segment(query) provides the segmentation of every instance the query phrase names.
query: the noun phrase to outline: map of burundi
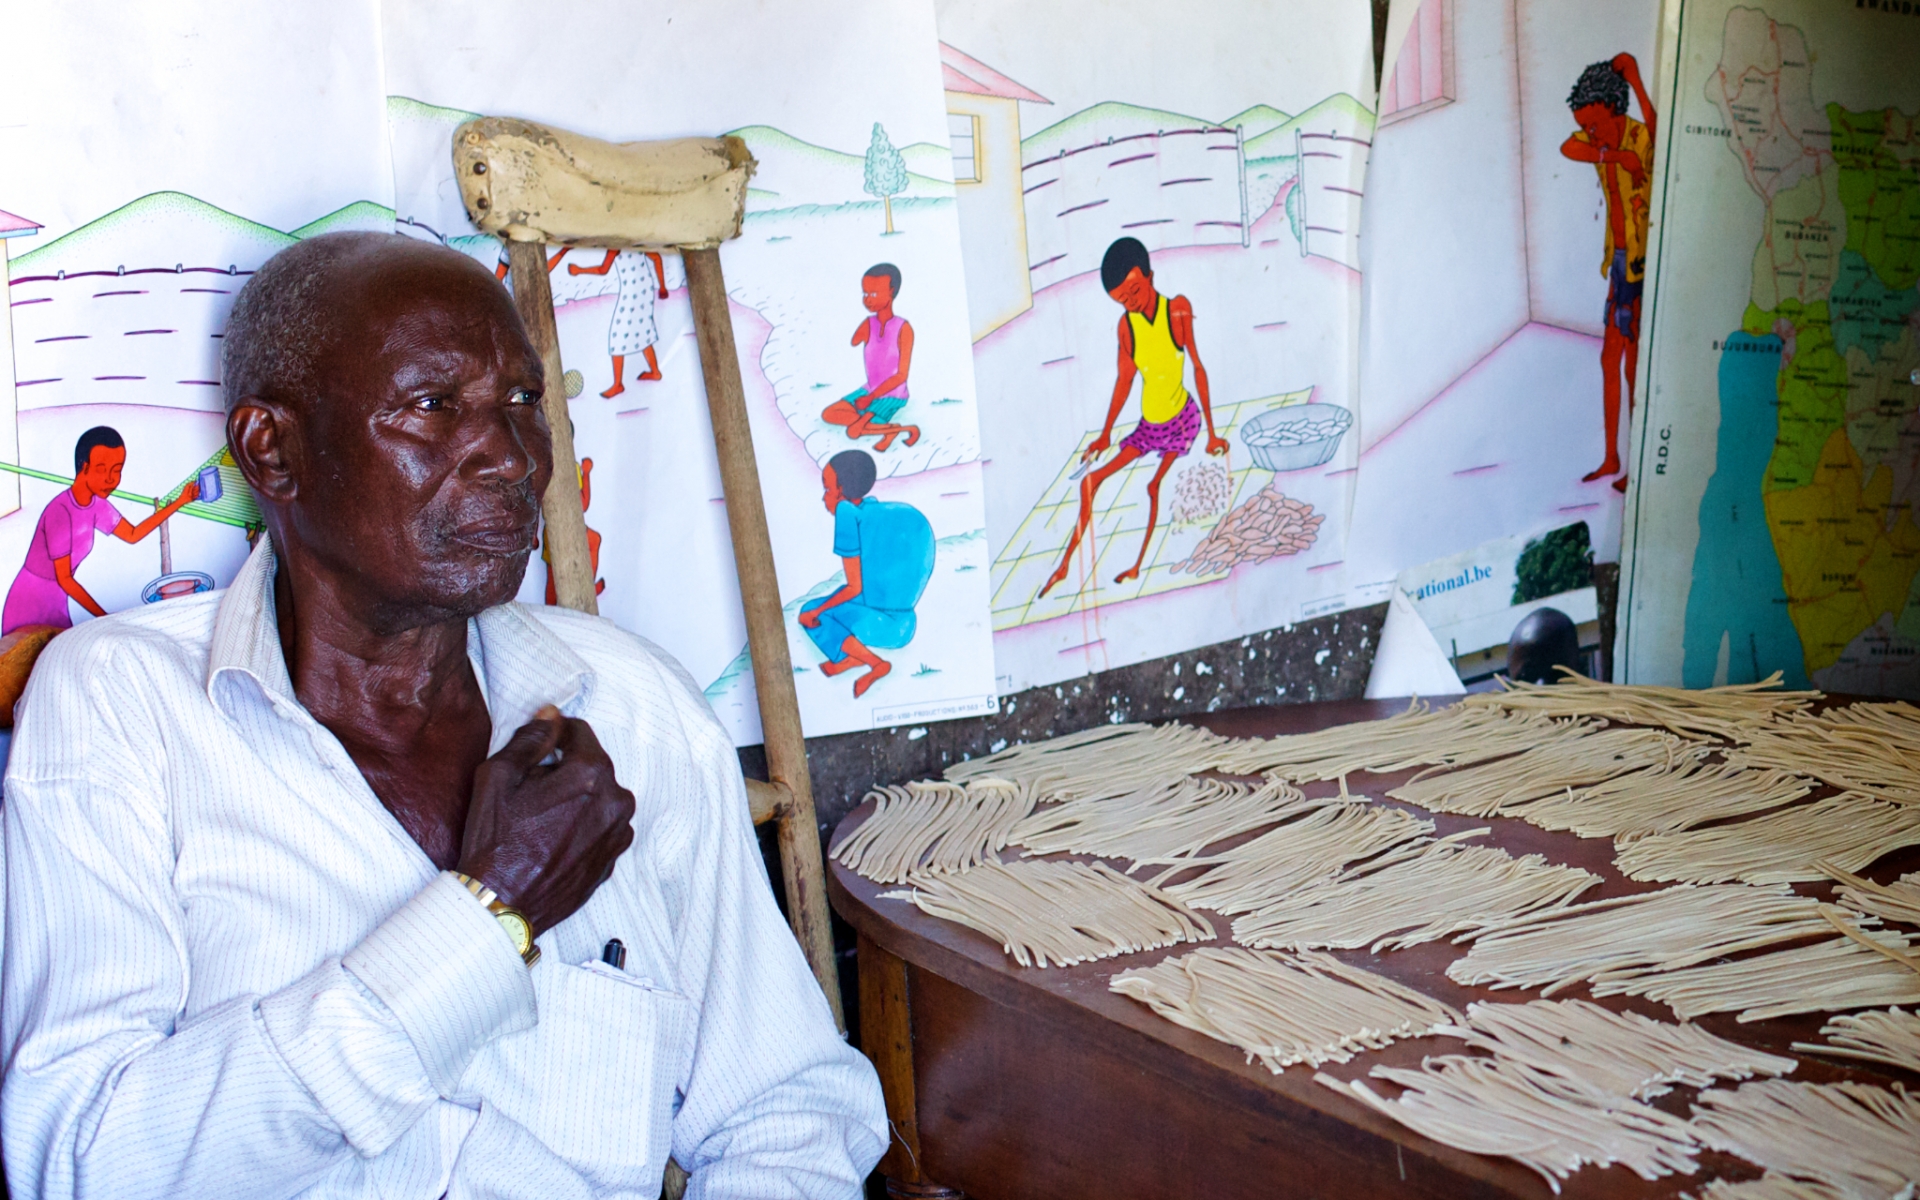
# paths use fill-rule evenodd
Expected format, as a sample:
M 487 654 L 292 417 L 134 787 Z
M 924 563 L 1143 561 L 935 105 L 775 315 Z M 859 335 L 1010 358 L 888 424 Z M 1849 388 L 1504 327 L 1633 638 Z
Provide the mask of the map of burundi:
M 1849 692 L 1920 694 L 1920 294 L 1920 102 L 1911 68 L 1920 22 L 1911 5 L 1820 5 L 1818 12 L 1685 5 L 1672 104 L 1683 120 L 1665 155 L 1657 270 L 1648 413 L 1639 443 L 1640 485 L 1630 523 L 1629 631 L 1625 657 L 1632 678 L 1700 685 L 1757 679 L 1779 668 L 1791 683 Z M 1712 302 L 1722 286 L 1745 310 Z M 1698 36 L 1715 15 L 1713 37 Z

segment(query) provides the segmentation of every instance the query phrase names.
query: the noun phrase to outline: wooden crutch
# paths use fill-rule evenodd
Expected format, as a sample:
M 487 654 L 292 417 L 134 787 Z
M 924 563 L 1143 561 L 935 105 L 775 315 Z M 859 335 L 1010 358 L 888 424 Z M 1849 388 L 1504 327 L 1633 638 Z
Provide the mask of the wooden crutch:
M 754 161 L 738 136 L 616 144 L 520 120 L 484 117 L 462 124 L 453 137 L 453 164 L 469 217 L 476 227 L 507 241 L 515 304 L 545 365 L 545 411 L 553 433 L 554 476 L 543 502 L 557 600 L 565 606 L 597 612 L 550 286 L 542 249 L 546 245 L 678 251 L 684 261 L 745 616 L 771 783 L 746 781 L 755 823 L 775 821 L 790 923 L 842 1032 L 845 1022 L 831 941 L 823 864 L 781 601 L 751 436 L 718 245 L 739 235 Z

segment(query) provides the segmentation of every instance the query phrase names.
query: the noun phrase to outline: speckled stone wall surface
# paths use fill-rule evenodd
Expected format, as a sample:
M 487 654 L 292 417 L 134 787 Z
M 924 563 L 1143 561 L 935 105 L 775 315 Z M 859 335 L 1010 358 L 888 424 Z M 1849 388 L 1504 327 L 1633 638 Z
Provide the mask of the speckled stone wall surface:
M 817 738 L 808 740 L 810 773 L 823 837 L 876 785 L 936 777 L 946 765 L 1001 750 L 1010 745 L 1046 739 L 1103 724 L 1158 720 L 1233 707 L 1353 698 L 1363 695 L 1386 610 L 1385 604 L 1336 614 L 1001 698 L 1000 711 L 989 716 Z M 752 777 L 766 778 L 761 746 L 741 749 L 742 768 Z

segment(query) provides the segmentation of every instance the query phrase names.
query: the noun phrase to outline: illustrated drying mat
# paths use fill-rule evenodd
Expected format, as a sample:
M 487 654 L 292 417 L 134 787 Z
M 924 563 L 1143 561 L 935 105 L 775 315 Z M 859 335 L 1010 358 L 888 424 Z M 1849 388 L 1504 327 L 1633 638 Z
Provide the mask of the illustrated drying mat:
M 835 877 L 855 901 L 985 969 L 1007 975 L 1116 1027 L 1143 1034 L 1183 1060 L 1194 1060 L 1311 1107 L 1405 1140 L 1410 1168 L 1414 1151 L 1487 1168 L 1480 1160 L 1368 1115 L 1360 1100 L 1345 1101 L 1314 1081 L 1315 1069 L 1302 1063 L 1275 1074 L 1240 1050 L 1156 1016 L 1146 1005 L 1107 989 L 1113 977 L 1203 949 L 1231 950 L 1230 918 L 1201 905 L 1193 908 L 1217 928 L 1217 939 L 1099 960 L 1070 967 L 1019 968 L 985 935 L 924 915 L 903 902 L 872 900 L 888 888 L 833 865 Z M 1201 728 L 1144 738 L 1121 754 L 1124 788 L 1099 782 L 1128 738 L 1111 728 L 1085 733 L 1081 754 L 1048 754 L 1024 745 L 995 763 L 965 763 L 955 777 L 1011 776 L 1042 788 L 1053 783 L 1123 797 L 1151 784 L 1151 762 L 1159 753 L 1188 771 L 1209 771 L 1224 759 L 1256 762 L 1269 754 L 1248 739 L 1311 733 L 1347 722 L 1380 720 L 1405 712 L 1406 701 L 1345 703 L 1211 714 Z M 1576 904 L 1656 891 L 1663 885 L 1626 880 L 1615 865 L 1611 838 L 1581 839 L 1569 831 L 1541 829 L 1516 817 L 1473 818 L 1429 811 L 1384 798 L 1420 768 L 1388 772 L 1350 771 L 1347 792 L 1384 809 L 1401 810 L 1434 828 L 1421 836 L 1443 838 L 1480 827 L 1491 831 L 1464 844 L 1496 847 L 1517 858 L 1530 854 L 1598 875 L 1602 882 L 1580 895 Z M 1794 1050 L 1794 1043 L 1831 1043 L 1821 1032 L 1836 1013 L 1812 1013 L 1741 1024 L 1730 1011 L 1699 1016 L 1691 1027 L 1754 1052 L 1798 1059 L 1790 1080 L 1822 1084 L 1849 1081 L 1920 1088 L 1920 1079 L 1894 1066 Z M 1387 979 L 1464 1014 L 1471 1003 L 1518 1004 L 1540 999 L 1540 986 L 1495 989 L 1449 979 L 1446 970 L 1474 947 L 1444 938 L 1392 951 L 1334 950 L 1332 958 Z M 1706 1194 L 1717 1172 L 1726 1172 L 1728 1186 L 1756 1184 L 1759 1171 L 1717 1151 L 1701 1152 L 1702 1173 L 1644 1184 L 1625 1169 L 1586 1168 L 1566 1186 L 1582 1193 L 1601 1182 L 1609 1195 L 1660 1197 Z M 1363 1080 L 1383 1099 L 1397 1098 L 1400 1089 L 1367 1075 L 1375 1065 L 1416 1071 L 1424 1057 L 1470 1052 L 1458 1038 L 1428 1036 L 1397 1039 L 1383 1049 L 1361 1049 L 1348 1063 L 1325 1062 L 1317 1072 L 1340 1081 Z M 1337 777 L 1306 781 L 1287 775 L 1311 805 L 1291 821 L 1340 812 L 1341 786 Z M 1885 887 L 1920 869 L 1920 850 L 1905 850 L 1876 863 L 1859 874 Z M 1668 1006 L 1640 997 L 1600 997 L 1601 1006 L 1671 1023 L 1676 1017 Z M 1331 751 L 1319 763 L 1350 762 L 1369 739 L 1356 728 L 1351 736 L 1330 734 L 1317 740 Z M 1145 865 L 1131 877 L 1176 885 L 1200 874 L 1199 869 Z M 1685 1115 L 1698 1092 L 1683 1083 L 1653 1103 Z M 1539 1177 L 1515 1167 L 1512 1176 L 1515 1194 L 1547 1196 Z M 1802 894 L 1841 905 L 1838 884 L 1792 884 Z M 1205 852 L 1219 857 L 1272 831 L 1270 827 L 1233 837 Z M 1682 705 L 1671 724 L 1702 725 L 1722 714 L 1690 712 Z M 1555 1000 L 1593 1000 L 1588 986 L 1576 984 L 1554 994 Z M 1816 782 L 1795 803 L 1815 802 L 1840 790 Z M 833 837 L 836 844 L 853 832 L 868 808 L 854 812 Z M 998 853 L 1003 862 L 1022 861 L 1023 847 L 1010 843 Z M 1083 854 L 1055 854 L 1048 861 L 1097 861 Z M 1710 743 L 1720 744 L 1703 729 L 1675 729 Z M 1120 871 L 1134 865 L 1124 857 L 1101 860 Z M 1057 805 L 1041 799 L 1031 814 L 1041 817 Z M 1727 723 L 1742 726 L 1755 718 L 1743 711 Z M 1778 708 L 1799 710 L 1798 698 Z M 1544 711 L 1522 711 L 1538 720 Z

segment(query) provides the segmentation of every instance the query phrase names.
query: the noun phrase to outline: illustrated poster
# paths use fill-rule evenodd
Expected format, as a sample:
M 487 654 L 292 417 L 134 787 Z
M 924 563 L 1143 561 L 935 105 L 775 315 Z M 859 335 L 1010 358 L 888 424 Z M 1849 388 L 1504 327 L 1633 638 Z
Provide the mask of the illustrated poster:
M 226 453 L 218 349 L 232 299 L 258 265 L 299 238 L 337 229 L 392 229 L 391 178 L 384 129 L 377 10 L 369 0 L 260 6 L 229 0 L 204 0 L 189 7 L 84 3 L 14 7 L 8 22 L 14 63 L 0 80 L 0 160 L 0 292 L 0 562 L 7 633 L 26 625 L 71 626 L 94 616 L 225 586 L 247 555 L 261 515 Z
M 1001 691 L 1040 685 L 1266 629 L 1347 604 L 1329 578 L 1343 559 L 1357 445 L 1356 354 L 1360 297 L 1359 216 L 1373 122 L 1369 8 L 1362 1 L 1228 0 L 1198 9 L 1139 0 L 1067 0 L 1041 5 L 1002 0 L 940 0 L 939 25 L 985 451 L 995 657 Z
M 542 41 L 578 58 L 528 71 L 521 6 L 448 2 L 389 5 L 384 52 L 400 231 L 453 245 L 495 268 L 504 251 L 467 223 L 452 175 L 449 144 L 458 124 L 476 114 L 516 116 L 615 141 L 738 133 L 757 160 L 743 236 L 721 248 L 805 729 L 812 736 L 990 711 L 994 705 L 979 445 L 959 243 L 931 7 L 872 0 L 837 5 L 831 22 L 804 8 L 761 7 L 748 22 L 733 5 L 576 2 L 544 11 Z M 686 665 L 739 742 L 758 741 L 758 715 L 724 505 L 682 266 L 676 255 L 577 249 L 549 259 L 581 468 L 601 613 L 658 643 Z M 822 469 L 837 461 L 842 500 L 828 510 Z M 864 591 L 848 601 L 846 560 L 861 564 Z M 522 599 L 541 600 L 546 572 L 534 570 Z
M 1651 95 L 1658 0 L 1586 5 L 1569 0 L 1396 0 L 1390 16 L 1362 242 L 1366 273 L 1363 441 L 1346 575 L 1355 602 L 1372 598 L 1397 572 L 1501 538 L 1585 522 L 1599 561 L 1616 560 L 1628 466 L 1624 441 L 1636 380 L 1652 167 L 1645 159 L 1671 129 Z

